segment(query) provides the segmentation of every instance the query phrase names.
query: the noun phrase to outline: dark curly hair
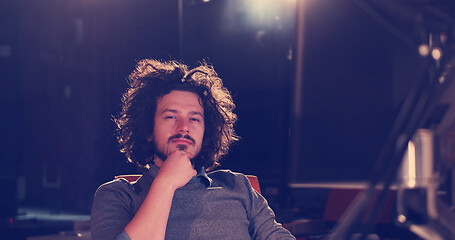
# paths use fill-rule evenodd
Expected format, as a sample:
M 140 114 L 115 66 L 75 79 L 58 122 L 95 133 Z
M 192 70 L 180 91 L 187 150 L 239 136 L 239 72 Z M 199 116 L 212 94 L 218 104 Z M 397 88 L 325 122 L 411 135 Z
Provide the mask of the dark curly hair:
M 151 59 L 145 59 L 138 62 L 136 68 L 129 76 L 128 81 L 129 87 L 123 95 L 122 100 L 122 109 L 118 117 L 113 119 L 117 126 L 117 138 L 121 148 L 121 152 L 125 154 L 129 161 L 143 167 L 147 167 L 157 152 L 154 145 L 147 141 L 148 136 L 153 135 L 155 113 L 158 99 L 174 90 L 190 91 L 196 93 L 200 98 L 204 111 L 205 128 L 201 150 L 194 167 L 203 167 L 207 169 L 212 169 L 219 164 L 220 157 L 227 153 L 230 145 L 238 139 L 233 128 L 238 116 L 233 111 L 235 107 L 230 93 L 223 85 L 222 81 L 214 70 L 212 66 L 203 61 L 199 67 L 189 70 L 187 66 L 176 61 L 168 61 L 164 62 Z

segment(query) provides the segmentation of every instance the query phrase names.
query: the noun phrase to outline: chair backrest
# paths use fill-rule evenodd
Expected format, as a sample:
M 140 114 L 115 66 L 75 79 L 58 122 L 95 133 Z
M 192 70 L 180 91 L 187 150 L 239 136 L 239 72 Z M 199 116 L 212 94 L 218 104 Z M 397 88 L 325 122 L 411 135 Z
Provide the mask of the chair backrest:
M 250 182 L 251 186 L 259 193 L 261 193 L 260 188 L 259 182 L 257 176 L 251 175 L 246 175 L 246 176 Z M 141 175 L 139 174 L 132 174 L 130 175 L 119 175 L 114 177 L 114 179 L 117 179 L 122 178 L 126 180 L 131 183 L 137 181 L 140 176 L 141 178 Z
M 260 194 L 261 194 L 259 182 L 257 176 L 251 175 L 246 175 L 246 176 L 248 179 L 250 183 L 253 188 L 254 189 Z
M 127 175 L 119 175 L 114 177 L 114 179 L 118 179 L 122 178 L 126 180 L 131 183 L 132 183 L 138 180 L 142 175 L 138 174 L 131 174 Z

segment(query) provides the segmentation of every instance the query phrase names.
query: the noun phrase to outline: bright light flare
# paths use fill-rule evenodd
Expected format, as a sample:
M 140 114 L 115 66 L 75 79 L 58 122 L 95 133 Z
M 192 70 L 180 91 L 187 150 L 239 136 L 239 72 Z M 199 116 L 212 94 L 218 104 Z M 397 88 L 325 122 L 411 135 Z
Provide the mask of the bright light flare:
M 408 177 L 409 177 L 407 185 L 408 186 L 413 189 L 416 185 L 416 159 L 415 144 L 411 141 L 409 141 L 408 146 Z
M 442 58 L 442 50 L 439 48 L 434 48 L 431 53 L 431 54 L 433 58 L 434 59 L 438 61 L 439 60 Z
M 429 55 L 430 51 L 429 46 L 425 44 L 421 44 L 418 48 L 418 51 L 421 56 L 425 57 Z

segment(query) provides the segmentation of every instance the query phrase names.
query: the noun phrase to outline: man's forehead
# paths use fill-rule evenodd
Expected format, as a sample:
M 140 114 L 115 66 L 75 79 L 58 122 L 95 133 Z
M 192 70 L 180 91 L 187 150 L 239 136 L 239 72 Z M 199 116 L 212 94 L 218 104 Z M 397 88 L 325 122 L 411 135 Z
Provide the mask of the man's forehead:
M 160 112 L 165 111 L 179 112 L 183 110 L 188 111 L 195 112 L 199 112 L 203 113 L 204 109 L 201 103 L 200 96 L 195 93 L 187 91 L 180 91 L 174 90 L 158 99 L 157 104 L 157 108 Z

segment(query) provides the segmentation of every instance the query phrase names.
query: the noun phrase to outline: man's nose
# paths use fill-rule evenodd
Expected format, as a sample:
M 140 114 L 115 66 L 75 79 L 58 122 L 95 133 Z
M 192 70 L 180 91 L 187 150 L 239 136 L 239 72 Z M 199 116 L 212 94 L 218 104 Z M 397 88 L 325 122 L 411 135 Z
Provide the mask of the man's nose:
M 183 118 L 179 119 L 178 124 L 178 132 L 181 133 L 188 133 L 189 131 L 188 121 L 185 119 L 181 119 Z

